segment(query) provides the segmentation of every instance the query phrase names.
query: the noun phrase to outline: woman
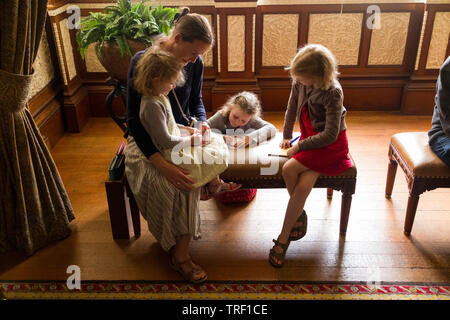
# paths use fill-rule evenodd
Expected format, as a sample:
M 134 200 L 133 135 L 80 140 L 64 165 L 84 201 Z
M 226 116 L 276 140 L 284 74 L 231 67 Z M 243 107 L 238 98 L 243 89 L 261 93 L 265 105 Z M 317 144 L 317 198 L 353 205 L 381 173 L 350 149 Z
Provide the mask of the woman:
M 429 140 L 429 144 L 434 153 L 445 163 L 450 167 L 450 55 L 441 67 L 440 69 L 436 87 L 435 104 L 432 119 L 432 128 L 428 131 Z
M 141 122 L 139 117 L 141 97 L 134 88 L 134 81 L 136 77 L 136 66 L 144 51 L 140 51 L 132 58 L 128 74 L 127 95 L 127 123 L 130 135 L 127 146 L 126 155 L 126 172 L 129 183 L 138 203 L 139 208 L 149 225 L 149 229 L 164 249 L 170 253 L 170 265 L 188 281 L 196 283 L 205 281 L 207 276 L 204 270 L 193 262 L 189 254 L 190 237 L 200 238 L 199 189 L 193 190 L 194 181 L 188 176 L 188 172 L 165 160 L 154 144 Z M 185 76 L 185 85 L 172 91 L 169 95 L 175 121 L 180 124 L 189 125 L 189 115 L 196 116 L 201 123 L 202 132 L 209 130 L 206 120 L 206 113 L 203 105 L 201 93 L 203 74 L 203 63 L 200 55 L 205 53 L 214 43 L 214 37 L 211 26 L 206 18 L 197 14 L 190 14 L 189 9 L 185 8 L 182 13 L 176 16 L 175 25 L 170 36 L 159 40 L 155 45 L 175 56 L 184 68 Z

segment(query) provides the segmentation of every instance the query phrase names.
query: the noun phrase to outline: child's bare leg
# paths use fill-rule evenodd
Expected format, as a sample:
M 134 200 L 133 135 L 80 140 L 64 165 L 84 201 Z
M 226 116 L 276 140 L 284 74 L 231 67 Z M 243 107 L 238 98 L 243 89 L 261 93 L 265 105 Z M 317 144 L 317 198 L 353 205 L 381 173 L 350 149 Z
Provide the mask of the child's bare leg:
M 296 159 L 290 158 L 283 166 L 282 171 L 282 175 L 286 185 L 289 195 L 291 195 L 296 185 L 299 180 L 299 175 L 303 172 L 304 172 L 310 169 L 308 168 L 303 165 L 298 161 Z
M 280 235 L 279 239 L 282 243 L 286 243 L 289 237 L 290 232 L 295 222 L 302 212 L 307 198 L 309 195 L 316 181 L 320 174 L 312 170 L 308 170 L 300 174 L 299 180 L 289 200 L 282 229 Z
M 278 239 L 280 243 L 288 243 L 289 235 L 297 219 L 302 212 L 305 203 L 307 198 L 311 191 L 316 181 L 320 174 L 314 171 L 310 170 L 306 170 L 299 175 L 298 181 L 290 197 L 286 211 L 282 229 Z M 281 253 L 283 250 L 279 247 L 275 246 L 275 251 Z M 274 256 L 273 258 L 275 263 L 279 264 L 280 262 Z

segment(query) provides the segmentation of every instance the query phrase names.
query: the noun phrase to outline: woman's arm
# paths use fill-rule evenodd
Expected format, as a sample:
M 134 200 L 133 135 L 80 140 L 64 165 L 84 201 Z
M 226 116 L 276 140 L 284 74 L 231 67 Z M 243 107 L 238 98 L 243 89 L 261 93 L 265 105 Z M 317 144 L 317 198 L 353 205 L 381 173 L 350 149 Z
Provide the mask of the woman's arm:
M 150 155 L 149 160 L 162 175 L 171 183 L 177 188 L 181 190 L 185 190 L 187 191 L 193 189 L 193 184 L 196 182 L 188 176 L 189 171 L 178 167 L 171 163 L 165 160 L 159 152 Z
M 191 115 L 195 116 L 199 120 L 205 122 L 206 120 L 206 113 L 202 98 L 203 69 L 204 70 L 203 62 L 200 55 L 195 62 L 192 67 L 192 85 L 190 94 L 189 99 L 189 110 Z

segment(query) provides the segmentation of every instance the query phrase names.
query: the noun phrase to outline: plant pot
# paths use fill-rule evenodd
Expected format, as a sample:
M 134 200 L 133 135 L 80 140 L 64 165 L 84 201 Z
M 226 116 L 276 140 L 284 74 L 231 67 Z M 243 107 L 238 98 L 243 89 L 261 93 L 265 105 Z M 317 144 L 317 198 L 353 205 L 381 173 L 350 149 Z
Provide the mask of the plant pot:
M 100 57 L 99 59 L 101 63 L 111 77 L 116 79 L 126 85 L 127 81 L 127 75 L 130 62 L 132 57 L 125 53 L 122 57 L 120 49 L 115 41 L 110 42 L 104 42 L 100 50 Z M 131 52 L 133 56 L 137 52 L 145 49 L 151 45 L 131 40 L 128 40 L 128 44 Z M 96 43 L 96 50 L 99 44 L 100 43 Z

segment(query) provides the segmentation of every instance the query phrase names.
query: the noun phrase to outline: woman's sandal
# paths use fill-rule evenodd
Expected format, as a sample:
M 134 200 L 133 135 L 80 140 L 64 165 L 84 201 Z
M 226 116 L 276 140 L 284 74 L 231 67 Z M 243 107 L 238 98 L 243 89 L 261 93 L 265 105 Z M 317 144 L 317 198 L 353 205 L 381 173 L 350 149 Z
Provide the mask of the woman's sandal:
M 305 236 L 307 231 L 307 216 L 305 211 L 304 209 L 302 213 L 296 221 L 299 225 L 298 226 L 294 226 L 291 230 L 289 238 L 290 241 L 294 241 L 299 240 Z
M 275 267 L 278 268 L 282 267 L 284 263 L 286 253 L 288 248 L 290 244 L 290 241 L 284 244 L 279 242 L 278 240 L 273 239 L 274 244 L 275 243 L 274 247 L 270 250 L 269 259 L 270 264 Z M 284 251 L 281 252 L 277 252 L 274 248 L 278 246 Z M 276 259 L 281 262 L 279 264 L 275 262 L 274 262 L 273 258 L 277 258 Z
M 221 194 L 227 192 L 235 191 L 241 188 L 242 186 L 241 184 L 237 184 L 233 182 L 226 183 L 221 178 L 219 183 L 215 185 L 208 184 L 206 188 L 207 192 L 209 196 L 213 196 Z M 212 187 L 214 191 L 210 191 Z
M 198 284 L 196 283 L 201 283 L 207 280 L 207 277 L 206 272 L 205 275 L 205 276 L 199 279 L 196 279 L 195 275 L 200 274 L 205 272 L 201 267 L 198 266 L 194 264 L 194 266 L 190 272 L 185 272 L 181 266 L 184 264 L 192 261 L 192 259 L 190 258 L 184 261 L 180 262 L 174 262 L 172 257 L 171 259 L 170 257 L 169 263 L 170 267 L 174 270 L 178 272 L 187 282 Z

